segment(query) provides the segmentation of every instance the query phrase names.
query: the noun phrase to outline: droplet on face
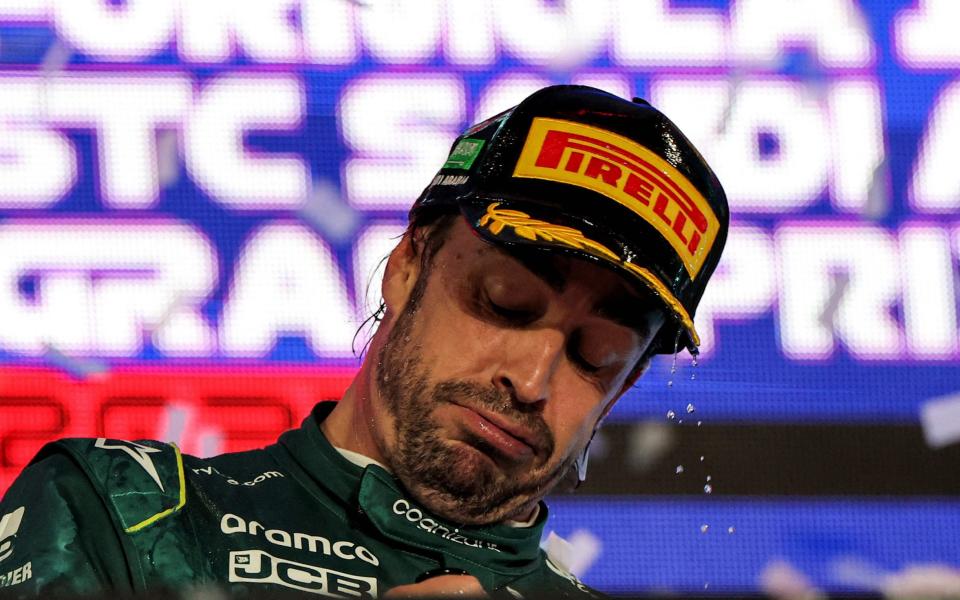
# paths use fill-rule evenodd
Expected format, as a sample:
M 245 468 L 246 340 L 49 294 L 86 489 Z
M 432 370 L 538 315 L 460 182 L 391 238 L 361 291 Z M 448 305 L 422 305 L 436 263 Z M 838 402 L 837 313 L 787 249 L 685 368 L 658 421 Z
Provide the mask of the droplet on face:
M 686 411 L 689 415 L 690 414 L 695 412 L 695 407 L 692 403 L 688 403 L 686 407 Z
M 707 524 L 702 524 L 700 527 L 700 532 L 703 533 L 707 533 L 709 529 L 709 525 Z
M 708 484 L 706 484 L 703 489 L 705 494 L 711 494 L 713 490 L 712 485 Z
M 676 470 L 675 469 L 676 474 L 680 474 L 684 472 L 684 468 L 683 465 L 677 465 Z
M 669 420 L 674 420 L 676 417 L 676 413 L 672 410 L 668 410 L 666 414 L 666 418 Z

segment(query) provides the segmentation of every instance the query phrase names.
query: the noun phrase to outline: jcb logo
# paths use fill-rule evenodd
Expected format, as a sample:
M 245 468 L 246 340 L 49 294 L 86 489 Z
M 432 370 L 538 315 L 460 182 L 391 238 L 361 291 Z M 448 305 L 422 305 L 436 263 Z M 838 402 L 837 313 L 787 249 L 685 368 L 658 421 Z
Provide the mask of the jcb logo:
M 230 552 L 229 581 L 280 585 L 285 587 L 336 598 L 350 598 L 373 599 L 377 597 L 377 579 L 370 577 L 364 577 L 279 558 L 261 550 L 246 550 Z
M 9 513 L 5 514 L 0 521 L 0 563 L 13 553 L 13 543 L 20 526 L 25 509 L 26 508 L 22 506 Z
M 596 127 L 555 119 L 535 118 L 514 171 L 513 176 L 555 181 L 574 185 L 601 193 L 637 214 L 654 227 L 679 255 L 692 279 L 696 277 L 717 235 L 720 223 L 706 200 L 685 176 L 655 153 L 625 137 Z

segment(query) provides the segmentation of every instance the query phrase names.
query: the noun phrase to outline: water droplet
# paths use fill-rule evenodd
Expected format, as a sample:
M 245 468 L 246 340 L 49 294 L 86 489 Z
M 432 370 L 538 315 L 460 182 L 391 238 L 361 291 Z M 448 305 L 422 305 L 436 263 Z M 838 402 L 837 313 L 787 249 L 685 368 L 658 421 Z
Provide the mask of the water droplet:
M 699 427 L 702 426 L 702 420 L 698 420 L 697 422 L 697 426 Z
M 692 357 L 692 359 L 691 363 L 693 367 L 697 367 L 698 365 L 698 356 L 699 355 L 695 354 Z
M 712 476 L 708 475 L 706 477 L 706 481 L 708 482 L 712 480 Z
M 689 415 L 690 414 L 695 412 L 695 407 L 692 403 L 688 403 L 686 407 L 686 411 Z
M 669 420 L 674 420 L 676 417 L 676 413 L 672 410 L 668 410 L 666 414 L 666 418 Z
M 671 374 L 676 372 L 677 359 L 679 346 L 679 342 L 681 334 L 681 330 L 678 328 L 674 346 L 672 363 L 671 370 Z
M 735 528 L 733 526 L 729 526 L 731 527 L 728 527 L 727 532 L 728 534 L 732 534 L 735 532 Z
M 704 583 L 704 589 L 707 589 L 709 585 L 709 582 L 705 582 L 707 583 Z
M 700 527 L 700 532 L 703 533 L 707 533 L 709 526 L 708 524 L 702 524 Z
M 683 465 L 678 465 L 675 470 L 676 474 L 680 474 L 684 472 L 684 468 Z
M 706 484 L 703 489 L 705 494 L 711 494 L 713 490 L 712 486 L 710 484 Z
M 667 382 L 667 386 L 668 388 L 672 388 L 673 384 L 673 380 L 672 379 Z
M 678 422 L 678 424 L 682 424 L 683 423 L 683 419 L 679 419 Z
M 694 371 L 691 375 L 690 379 L 693 380 L 697 379 L 696 378 L 696 374 Z
M 703 462 L 705 457 L 702 454 L 699 458 L 700 462 Z

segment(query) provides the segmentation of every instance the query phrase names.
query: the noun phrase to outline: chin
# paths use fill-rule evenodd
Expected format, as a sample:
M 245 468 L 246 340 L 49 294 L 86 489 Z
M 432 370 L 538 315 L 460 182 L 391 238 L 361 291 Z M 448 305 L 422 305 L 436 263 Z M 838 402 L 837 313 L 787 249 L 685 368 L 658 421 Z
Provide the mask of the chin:
M 538 492 L 548 488 L 535 484 L 522 488 L 517 485 L 518 477 L 506 472 L 492 459 L 480 450 L 463 442 L 449 441 L 445 445 L 444 460 L 435 462 L 429 472 L 419 471 L 418 476 L 406 482 L 402 476 L 401 481 L 415 499 L 438 516 L 457 523 L 469 525 L 486 525 L 507 520 L 535 504 L 541 498 L 526 490 L 529 486 Z

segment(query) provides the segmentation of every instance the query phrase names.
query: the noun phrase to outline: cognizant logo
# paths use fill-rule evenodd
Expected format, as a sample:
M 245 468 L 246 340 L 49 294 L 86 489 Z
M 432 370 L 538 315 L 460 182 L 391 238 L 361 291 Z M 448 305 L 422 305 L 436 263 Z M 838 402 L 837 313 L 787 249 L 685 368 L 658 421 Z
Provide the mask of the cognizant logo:
M 261 536 L 268 542 L 276 546 L 290 547 L 315 553 L 321 553 L 328 556 L 333 555 L 346 560 L 353 560 L 357 558 L 375 566 L 379 566 L 379 559 L 363 546 L 344 540 L 331 542 L 328 538 L 299 532 L 289 532 L 278 529 L 267 529 L 261 524 L 254 520 L 248 521 L 241 517 L 227 512 L 221 519 L 221 531 L 226 534 L 246 534 L 256 536 Z
M 407 500 L 399 499 L 393 504 L 393 513 L 405 517 L 407 521 L 417 525 L 421 529 L 444 539 L 466 546 L 492 550 L 498 552 L 502 552 L 495 543 L 468 537 L 460 533 L 458 528 L 451 529 L 424 515 L 420 509 L 411 506 Z

